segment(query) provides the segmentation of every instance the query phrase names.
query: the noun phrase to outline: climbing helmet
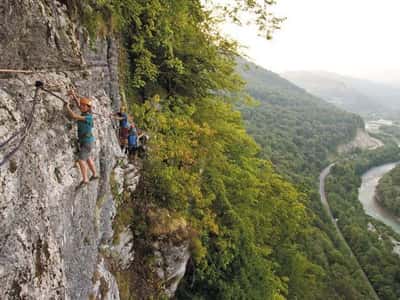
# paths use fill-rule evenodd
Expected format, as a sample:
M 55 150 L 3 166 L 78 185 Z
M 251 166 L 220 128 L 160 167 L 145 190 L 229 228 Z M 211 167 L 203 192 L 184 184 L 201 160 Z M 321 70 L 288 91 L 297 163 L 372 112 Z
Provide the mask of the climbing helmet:
M 90 107 L 92 106 L 92 101 L 88 98 L 80 98 L 80 105 L 86 105 Z

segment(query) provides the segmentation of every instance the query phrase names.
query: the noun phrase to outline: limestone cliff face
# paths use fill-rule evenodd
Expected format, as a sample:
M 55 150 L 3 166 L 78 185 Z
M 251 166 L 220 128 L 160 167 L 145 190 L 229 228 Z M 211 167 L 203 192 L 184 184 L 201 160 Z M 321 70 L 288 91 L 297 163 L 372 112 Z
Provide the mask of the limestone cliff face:
M 76 123 L 67 117 L 61 101 L 41 91 L 37 99 L 32 125 L 20 149 L 0 170 L 0 287 L 0 299 L 85 299 L 96 293 L 97 279 L 108 287 L 108 298 L 118 299 L 118 289 L 111 290 L 116 281 L 104 269 L 102 277 L 94 278 L 96 269 L 102 268 L 98 253 L 100 245 L 107 245 L 112 239 L 112 218 L 115 211 L 110 185 L 110 175 L 117 162 L 120 152 L 115 131 L 109 118 L 96 115 L 94 133 L 96 140 L 93 153 L 100 179 L 91 182 L 88 186 L 77 188 L 81 178 L 75 164 L 76 138 Z M 0 74 L 0 141 L 4 140 L 27 123 L 33 106 L 34 82 L 39 80 L 64 98 L 70 84 L 76 87 L 79 94 L 89 96 L 93 99 L 96 113 L 107 115 L 112 111 L 110 95 L 114 96 L 114 103 L 119 101 L 116 93 L 110 89 L 110 78 L 115 72 L 117 59 L 109 60 L 115 53 L 110 52 L 110 42 L 98 41 L 95 52 L 86 45 L 86 41 L 76 25 L 67 16 L 66 7 L 55 1 L 5 1 L 0 3 L 0 33 L 2 42 L 0 46 L 1 69 L 49 69 L 48 71 L 29 74 Z M 1 149 L 1 157 L 11 151 L 20 141 L 19 137 Z M 80 69 L 81 63 L 87 64 L 90 68 Z
M 113 221 L 118 209 L 117 197 L 125 193 L 134 194 L 140 175 L 137 167 L 128 163 L 120 151 L 115 129 L 107 114 L 119 107 L 118 67 L 117 46 L 113 39 L 99 40 L 90 46 L 84 32 L 77 22 L 70 19 L 64 1 L 40 0 L 2 0 L 0 4 L 0 69 L 37 70 L 32 73 L 0 73 L 0 144 L 31 121 L 29 115 L 35 107 L 32 123 L 20 148 L 0 169 L 0 299 L 120 299 L 120 288 L 111 271 L 124 270 L 130 276 L 141 276 L 134 272 L 128 272 L 135 258 L 135 252 L 132 232 L 127 226 L 118 233 L 117 244 L 113 227 Z M 67 117 L 61 101 L 41 90 L 34 102 L 35 80 L 40 80 L 54 92 L 64 97 L 70 86 L 74 86 L 79 94 L 93 98 L 95 117 L 95 145 L 93 153 L 100 179 L 91 181 L 87 186 L 76 188 L 82 178 L 76 164 L 76 123 Z M 165 272 L 159 276 L 166 294 L 172 297 L 180 279 L 183 275 L 189 257 L 187 241 L 172 245 L 167 239 L 154 245 L 154 255 Z M 17 146 L 25 132 L 21 132 L 15 139 L 0 149 L 0 161 Z M 145 282 L 147 278 L 142 278 L 136 282 Z M 162 272 L 154 269 L 154 275 Z M 141 291 L 133 291 L 137 295 L 141 295 Z

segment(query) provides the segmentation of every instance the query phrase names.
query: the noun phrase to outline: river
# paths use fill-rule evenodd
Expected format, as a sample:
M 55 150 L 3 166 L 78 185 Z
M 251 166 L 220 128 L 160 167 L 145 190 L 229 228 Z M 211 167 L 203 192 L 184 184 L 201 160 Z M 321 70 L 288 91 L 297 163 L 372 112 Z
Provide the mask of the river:
M 361 187 L 359 189 L 358 198 L 360 202 L 361 202 L 366 213 L 367 214 L 391 227 L 394 231 L 400 234 L 400 219 L 396 217 L 387 210 L 381 207 L 377 202 L 374 197 L 376 188 L 380 179 L 387 173 L 393 169 L 396 165 L 396 163 L 390 163 L 376 167 L 375 167 L 363 174 Z

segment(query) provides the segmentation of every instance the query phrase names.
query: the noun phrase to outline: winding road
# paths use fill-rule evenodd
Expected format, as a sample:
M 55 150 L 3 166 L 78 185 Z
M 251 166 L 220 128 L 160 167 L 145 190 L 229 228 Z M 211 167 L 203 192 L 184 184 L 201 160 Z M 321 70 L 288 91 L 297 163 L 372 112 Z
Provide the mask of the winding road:
M 350 247 L 347 243 L 334 218 L 328 202 L 327 199 L 325 189 L 325 180 L 326 178 L 329 174 L 331 169 L 334 165 L 335 164 L 331 164 L 323 170 L 320 174 L 320 180 L 319 189 L 321 201 L 328 214 L 332 221 L 332 222 L 336 229 L 340 238 L 341 239 L 348 250 L 350 254 L 354 259 L 356 263 L 361 271 L 362 275 L 369 287 L 374 298 L 379 300 L 380 299 L 377 294 L 367 276 L 362 268 L 353 252 Z

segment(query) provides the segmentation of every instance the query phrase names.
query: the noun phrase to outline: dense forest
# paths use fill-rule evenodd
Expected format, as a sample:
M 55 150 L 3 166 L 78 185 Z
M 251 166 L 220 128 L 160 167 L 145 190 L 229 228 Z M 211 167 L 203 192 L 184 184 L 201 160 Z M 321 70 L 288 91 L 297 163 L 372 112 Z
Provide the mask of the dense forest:
M 393 170 L 383 176 L 379 182 L 376 193 L 376 198 L 380 203 L 380 204 L 388 209 L 392 212 L 397 216 L 400 217 L 400 189 L 399 185 L 400 181 L 400 167 L 396 166 Z
M 307 93 L 307 92 L 275 74 L 253 64 L 240 61 L 239 72 L 247 82 L 246 90 L 258 103 L 252 106 L 240 106 L 248 131 L 262 147 L 263 156 L 271 160 L 281 173 L 285 173 L 297 182 L 302 181 L 305 175 L 317 176 L 322 168 L 328 164 L 327 158 L 336 151 L 338 145 L 352 139 L 355 135 L 357 128 L 364 128 L 363 120 L 358 116 L 343 111 L 326 102 Z
M 376 221 L 371 217 L 365 215 L 361 204 L 358 199 L 358 189 L 361 184 L 361 175 L 370 168 L 384 163 L 396 161 L 400 159 L 397 145 L 392 144 L 382 149 L 376 150 L 361 154 L 349 161 L 344 161 L 336 164 L 332 169 L 326 183 L 326 188 L 330 205 L 334 215 L 338 219 L 337 223 L 346 239 L 381 299 L 399 299 L 400 295 L 400 257 L 393 252 L 393 248 L 392 237 L 399 241 L 400 237 L 393 230 L 380 222 Z
M 164 208 L 176 219 L 183 219 L 190 225 L 191 262 L 186 274 L 179 287 L 176 298 L 184 299 L 373 299 L 358 269 L 342 245 L 321 206 L 315 184 L 318 173 L 339 144 L 350 140 L 358 128 L 363 126 L 362 120 L 354 115 L 345 113 L 307 94 L 302 90 L 272 75 L 266 84 L 263 78 L 269 72 L 254 69 L 251 77 L 242 72 L 249 94 L 260 101 L 258 105 L 249 107 L 234 101 L 243 96 L 244 82 L 237 73 L 237 44 L 218 34 L 215 11 L 219 9 L 226 18 L 237 20 L 239 11 L 255 12 L 255 24 L 268 35 L 279 25 L 279 21 L 264 11 L 271 1 L 264 1 L 261 6 L 252 1 L 232 1 L 230 6 L 205 8 L 200 1 L 178 0 L 126 0 L 110 1 L 90 0 L 80 1 L 68 0 L 71 16 L 83 19 L 91 37 L 117 36 L 120 44 L 120 75 L 121 92 L 137 124 L 151 135 L 148 157 L 144 160 L 140 187 L 134 199 L 124 199 L 123 211 L 118 212 L 117 220 L 134 229 L 134 245 L 144 251 L 135 253 L 136 257 L 141 256 L 143 273 L 151 273 L 152 259 L 146 251 L 147 244 L 152 242 L 152 233 L 146 213 L 153 208 Z M 140 281 L 127 278 L 130 273 L 116 275 L 122 299 L 134 299 L 141 288 Z M 161 298 L 159 286 L 155 286 L 145 297 Z M 238 105 L 246 121 L 237 110 Z

